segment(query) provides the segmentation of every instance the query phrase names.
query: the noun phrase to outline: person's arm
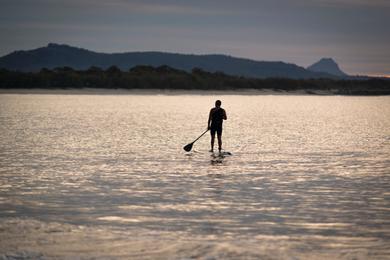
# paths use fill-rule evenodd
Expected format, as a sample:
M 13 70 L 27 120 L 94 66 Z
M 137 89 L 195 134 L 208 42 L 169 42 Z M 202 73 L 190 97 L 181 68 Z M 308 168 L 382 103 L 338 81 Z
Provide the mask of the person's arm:
M 212 111 L 213 111 L 211 108 L 209 115 L 208 124 L 207 125 L 207 129 L 210 129 L 211 126 L 210 126 L 212 119 Z
M 227 117 L 226 112 L 227 111 L 223 110 L 223 119 L 226 120 L 227 120 Z

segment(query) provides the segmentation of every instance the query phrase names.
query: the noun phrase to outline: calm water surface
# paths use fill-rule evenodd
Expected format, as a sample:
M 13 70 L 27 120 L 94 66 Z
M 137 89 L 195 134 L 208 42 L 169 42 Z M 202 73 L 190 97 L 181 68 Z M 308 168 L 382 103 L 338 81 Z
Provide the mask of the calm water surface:
M 217 95 L 207 94 L 199 95 L 0 95 L 0 256 L 7 257 L 48 258 L 52 257 L 186 259 L 190 258 L 223 259 L 251 258 L 290 259 L 336 258 L 385 259 L 390 253 L 390 97 L 296 96 Z M 223 134 L 224 148 L 234 155 L 223 158 L 213 158 L 209 152 L 209 135 L 205 136 L 195 144 L 192 152 L 186 154 L 181 148 L 197 137 L 206 128 L 208 112 L 217 98 L 221 99 L 228 115 Z

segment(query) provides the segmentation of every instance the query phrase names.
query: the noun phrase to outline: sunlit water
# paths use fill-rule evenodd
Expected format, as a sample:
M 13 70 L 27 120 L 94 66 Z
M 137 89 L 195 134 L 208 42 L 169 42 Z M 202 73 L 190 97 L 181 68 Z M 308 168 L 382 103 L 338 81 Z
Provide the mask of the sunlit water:
M 280 259 L 347 258 L 378 259 L 390 256 L 390 97 L 296 96 L 214 95 L 198 95 L 0 95 L 0 257 L 20 257 L 43 258 L 48 257 L 186 259 L 190 258 L 221 259 L 253 258 Z M 233 155 L 215 159 L 209 152 L 209 134 L 195 143 L 192 153 L 185 153 L 181 148 L 206 130 L 208 113 L 216 98 L 221 98 L 228 117 L 223 132 L 224 149 Z

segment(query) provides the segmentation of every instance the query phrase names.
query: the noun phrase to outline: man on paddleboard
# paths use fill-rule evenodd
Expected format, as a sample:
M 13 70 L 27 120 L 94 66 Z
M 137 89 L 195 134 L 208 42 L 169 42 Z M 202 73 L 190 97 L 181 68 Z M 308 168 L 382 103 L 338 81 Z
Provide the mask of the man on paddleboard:
M 210 152 L 213 152 L 214 147 L 215 133 L 217 133 L 218 143 L 218 148 L 219 152 L 221 152 L 222 146 L 222 130 L 223 120 L 227 120 L 226 111 L 222 108 L 221 107 L 221 102 L 222 101 L 218 100 L 215 103 L 215 107 L 210 110 L 208 122 L 208 129 L 210 130 L 211 136 L 211 148 Z

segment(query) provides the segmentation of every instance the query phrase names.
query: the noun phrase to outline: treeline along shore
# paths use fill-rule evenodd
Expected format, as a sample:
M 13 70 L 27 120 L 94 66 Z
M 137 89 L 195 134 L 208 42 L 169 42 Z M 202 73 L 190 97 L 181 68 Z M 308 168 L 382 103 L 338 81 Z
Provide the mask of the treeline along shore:
M 63 67 L 52 69 L 43 68 L 38 72 L 25 72 L 11 71 L 4 69 L 0 69 L 0 89 L 80 89 L 87 88 L 110 89 L 146 89 L 181 90 L 269 90 L 285 92 L 303 91 L 309 94 L 328 94 L 351 95 L 390 95 L 390 80 L 377 78 L 365 79 L 304 79 L 272 78 L 261 79 L 240 77 L 227 75 L 221 72 L 207 72 L 201 69 L 195 68 L 190 72 L 179 70 L 166 66 L 155 67 L 149 66 L 136 66 L 127 71 L 121 71 L 117 66 L 112 66 L 105 70 L 97 67 L 92 67 L 86 70 L 75 70 L 69 67 Z

